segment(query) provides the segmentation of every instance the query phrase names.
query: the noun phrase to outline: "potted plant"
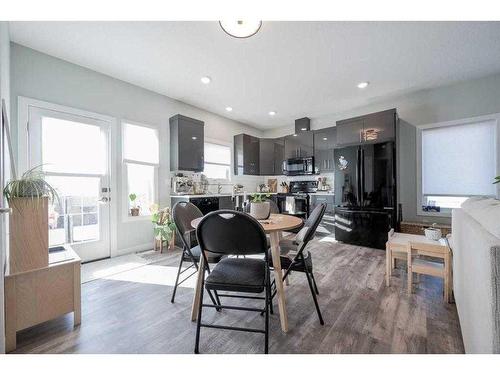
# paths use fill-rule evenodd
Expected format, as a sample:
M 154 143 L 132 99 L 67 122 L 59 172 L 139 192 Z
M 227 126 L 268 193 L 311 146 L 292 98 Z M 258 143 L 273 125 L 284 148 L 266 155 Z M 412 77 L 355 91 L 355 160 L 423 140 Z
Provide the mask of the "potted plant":
M 9 257 L 10 273 L 22 272 L 38 268 L 48 267 L 48 209 L 49 201 L 54 202 L 58 197 L 56 190 L 45 180 L 45 176 L 40 166 L 36 166 L 23 173 L 21 177 L 9 181 L 4 188 L 3 193 L 12 211 L 10 218 L 10 240 Z
M 156 243 L 160 241 L 160 252 L 162 249 L 162 245 L 164 241 L 169 244 L 169 248 L 173 248 L 174 244 L 174 239 L 176 228 L 175 224 L 172 217 L 170 208 L 166 207 L 162 209 L 159 209 L 159 205 L 153 204 L 150 208 L 151 214 L 152 212 L 151 220 L 153 224 L 153 228 L 155 239 L 155 249 L 156 247 Z
M 265 201 L 265 198 L 269 198 L 271 194 L 265 193 L 256 193 L 251 195 L 250 210 L 250 215 L 254 217 L 254 218 L 258 220 L 262 220 L 267 219 L 270 215 L 270 203 L 267 201 Z
M 137 196 L 135 193 L 131 193 L 130 195 L 129 193 L 129 199 L 132 206 L 130 209 L 130 215 L 133 216 L 139 216 L 140 208 L 141 207 L 137 206 L 135 202 L 137 198 Z

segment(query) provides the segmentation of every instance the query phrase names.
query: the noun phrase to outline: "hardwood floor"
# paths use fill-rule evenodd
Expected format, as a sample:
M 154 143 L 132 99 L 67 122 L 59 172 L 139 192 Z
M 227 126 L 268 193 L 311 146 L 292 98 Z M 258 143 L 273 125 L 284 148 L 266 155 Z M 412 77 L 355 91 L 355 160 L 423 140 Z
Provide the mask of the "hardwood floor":
M 319 324 L 305 276 L 297 273 L 292 275 L 291 284 L 286 290 L 290 331 L 286 334 L 280 330 L 278 315 L 271 315 L 269 353 L 463 353 L 464 349 L 455 305 L 444 303 L 442 297 L 442 280 L 422 276 L 415 293 L 408 297 L 406 292 L 405 275 L 397 270 L 388 289 L 384 285 L 385 255 L 384 251 L 333 243 L 327 238 L 318 238 L 311 245 L 315 275 L 320 292 L 319 301 L 325 322 L 324 327 Z M 190 311 L 194 289 L 181 287 L 178 291 L 175 304 L 170 303 L 172 287 L 144 282 L 100 279 L 82 285 L 82 325 L 73 330 L 71 314 L 19 333 L 17 353 L 193 353 L 196 324 L 190 321 Z M 201 331 L 200 352 L 205 353 L 263 353 L 264 335 L 206 328 Z M 235 324 L 262 328 L 265 320 L 257 314 L 250 312 L 204 309 L 203 320 L 217 324 Z M 176 268 L 179 255 L 177 251 L 156 266 Z

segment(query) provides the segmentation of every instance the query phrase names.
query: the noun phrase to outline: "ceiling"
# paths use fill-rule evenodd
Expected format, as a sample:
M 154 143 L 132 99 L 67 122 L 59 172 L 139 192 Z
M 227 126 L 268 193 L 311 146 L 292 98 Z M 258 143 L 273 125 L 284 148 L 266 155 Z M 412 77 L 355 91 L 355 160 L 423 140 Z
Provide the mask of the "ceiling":
M 12 41 L 105 74 L 262 129 L 267 129 L 292 124 L 294 119 L 306 116 L 313 118 L 346 110 L 386 97 L 488 75 L 500 71 L 500 22 L 264 22 L 258 34 L 248 39 L 231 38 L 221 30 L 217 22 L 10 22 Z M 356 87 L 360 81 L 370 81 L 368 88 L 361 90 Z M 200 82 L 201 76 L 209 76 L 213 80 L 206 86 Z M 274 117 L 269 116 L 268 111 L 278 112 Z M 232 113 L 225 110 L 226 106 L 233 107 Z

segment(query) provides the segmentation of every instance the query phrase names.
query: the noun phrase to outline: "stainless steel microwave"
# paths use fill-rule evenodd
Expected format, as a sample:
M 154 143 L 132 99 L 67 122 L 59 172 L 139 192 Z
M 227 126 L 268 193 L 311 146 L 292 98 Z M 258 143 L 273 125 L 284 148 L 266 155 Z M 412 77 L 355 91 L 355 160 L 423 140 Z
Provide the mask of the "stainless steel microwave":
M 282 167 L 284 175 L 292 176 L 299 175 L 310 175 L 314 173 L 314 157 L 304 157 L 302 158 L 294 158 L 283 161 L 283 167 Z

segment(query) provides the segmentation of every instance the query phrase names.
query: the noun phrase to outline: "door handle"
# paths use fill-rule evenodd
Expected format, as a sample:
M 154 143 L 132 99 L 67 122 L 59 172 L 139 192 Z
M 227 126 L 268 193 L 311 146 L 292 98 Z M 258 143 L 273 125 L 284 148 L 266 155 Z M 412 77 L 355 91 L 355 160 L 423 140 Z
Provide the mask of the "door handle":
M 108 203 L 111 199 L 107 197 L 103 197 L 97 200 L 99 201 L 97 202 L 102 203 Z
M 12 213 L 12 209 L 10 208 L 0 208 L 0 214 L 10 214 Z

